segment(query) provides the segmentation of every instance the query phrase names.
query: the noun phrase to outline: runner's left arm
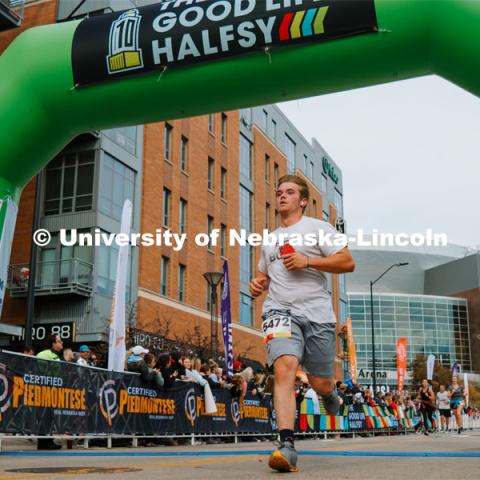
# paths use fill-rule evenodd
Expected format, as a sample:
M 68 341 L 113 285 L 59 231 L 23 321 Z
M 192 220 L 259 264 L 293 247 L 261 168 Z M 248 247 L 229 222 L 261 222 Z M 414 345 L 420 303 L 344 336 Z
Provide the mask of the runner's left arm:
M 326 257 L 318 256 L 307 256 L 297 252 L 288 254 L 282 256 L 285 267 L 290 271 L 305 268 L 314 268 L 324 272 L 337 274 L 342 273 L 353 272 L 355 268 L 355 262 L 347 246 L 332 255 Z

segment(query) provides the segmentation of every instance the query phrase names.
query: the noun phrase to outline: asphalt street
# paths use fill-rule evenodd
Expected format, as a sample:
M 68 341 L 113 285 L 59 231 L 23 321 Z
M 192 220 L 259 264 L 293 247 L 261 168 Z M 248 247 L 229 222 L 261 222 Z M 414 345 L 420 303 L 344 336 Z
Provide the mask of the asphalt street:
M 36 452 L 32 443 L 18 440 L 4 440 L 0 457 L 0 480 L 21 479 L 88 479 L 101 478 L 146 480 L 153 479 L 185 480 L 204 479 L 272 479 L 285 475 L 298 479 L 345 479 L 366 480 L 407 478 L 427 480 L 480 479 L 480 431 L 468 431 L 461 434 L 434 434 L 427 437 L 420 434 L 410 434 L 406 436 L 379 436 L 363 438 L 338 438 L 326 440 L 298 440 L 296 444 L 299 454 L 299 473 L 282 474 L 269 470 L 267 465 L 269 452 L 275 447 L 271 442 L 253 442 L 233 444 L 138 448 L 100 448 L 64 450 L 53 452 Z

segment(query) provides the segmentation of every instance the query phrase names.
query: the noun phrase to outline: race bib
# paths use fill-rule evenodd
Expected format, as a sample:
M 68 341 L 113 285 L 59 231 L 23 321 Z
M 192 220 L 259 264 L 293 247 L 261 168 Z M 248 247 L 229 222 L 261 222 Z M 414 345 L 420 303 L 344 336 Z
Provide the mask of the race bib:
M 291 337 L 291 317 L 286 314 L 273 313 L 265 318 L 262 323 L 262 329 L 264 337 L 264 342 L 268 342 L 271 338 L 286 337 Z

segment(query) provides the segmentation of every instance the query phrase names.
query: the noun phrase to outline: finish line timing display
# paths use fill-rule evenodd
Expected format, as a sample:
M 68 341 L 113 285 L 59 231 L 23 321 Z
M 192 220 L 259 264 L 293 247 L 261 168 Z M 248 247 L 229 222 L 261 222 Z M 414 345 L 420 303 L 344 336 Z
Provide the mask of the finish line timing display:
M 72 64 L 75 87 L 83 86 L 135 74 L 160 71 L 167 67 L 188 65 L 215 59 L 224 58 L 271 47 L 310 43 L 375 31 L 377 23 L 373 0 L 220 0 L 216 1 L 200 0 L 175 0 L 144 7 L 85 19 L 78 26 L 74 35 L 72 49 Z

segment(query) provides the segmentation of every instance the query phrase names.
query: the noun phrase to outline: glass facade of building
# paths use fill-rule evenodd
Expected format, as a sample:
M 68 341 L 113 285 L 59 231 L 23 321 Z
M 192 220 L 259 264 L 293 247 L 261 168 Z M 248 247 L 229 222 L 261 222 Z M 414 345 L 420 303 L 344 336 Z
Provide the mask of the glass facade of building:
M 396 342 L 399 337 L 406 337 L 408 341 L 407 354 L 407 366 L 413 361 L 417 354 L 429 355 L 434 354 L 443 365 L 449 367 L 457 360 L 464 371 L 471 371 L 471 358 L 469 344 L 469 322 L 466 300 L 459 298 L 419 295 L 395 294 L 374 294 L 373 300 L 375 335 L 376 371 L 396 371 Z M 358 369 L 372 370 L 371 323 L 371 300 L 369 294 L 349 294 L 349 315 L 351 316 L 357 354 Z M 395 385 L 396 379 L 388 379 L 387 383 Z

